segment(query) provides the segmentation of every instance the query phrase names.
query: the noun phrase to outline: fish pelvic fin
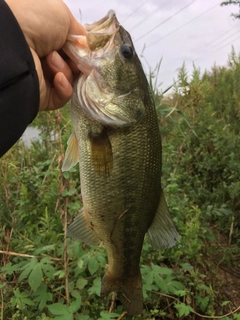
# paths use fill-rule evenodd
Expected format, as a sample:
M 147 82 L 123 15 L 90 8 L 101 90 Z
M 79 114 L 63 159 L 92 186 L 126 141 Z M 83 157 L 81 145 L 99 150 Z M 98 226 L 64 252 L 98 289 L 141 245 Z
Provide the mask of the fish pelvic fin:
M 98 135 L 89 134 L 89 136 L 91 147 L 91 162 L 96 171 L 104 175 L 109 176 L 112 170 L 113 166 L 113 158 L 112 147 L 109 138 L 107 134 L 106 129 L 103 129 Z
M 166 249 L 171 247 L 174 246 L 177 241 L 178 237 L 179 236 L 169 212 L 166 201 L 164 195 L 162 190 L 159 203 L 156 214 L 150 227 L 148 230 L 148 240 L 151 245 L 152 245 L 153 249 L 160 250 Z
M 84 209 L 82 209 L 79 214 L 73 221 L 69 226 L 67 229 L 67 236 L 80 239 L 81 240 L 88 244 L 98 246 L 101 242 L 101 240 L 99 239 L 94 231 L 93 227 L 87 216 L 87 215 L 84 211 Z
M 112 292 L 120 292 L 120 299 L 123 305 L 123 307 L 129 314 L 134 315 L 138 315 L 142 313 L 143 309 L 142 281 L 140 271 L 139 269 L 133 277 L 123 278 L 114 278 L 107 272 L 104 276 L 102 280 L 101 294 L 101 298 L 103 298 Z
M 73 131 L 69 138 L 67 145 L 67 147 L 64 160 L 63 162 L 62 169 L 63 172 L 69 170 L 76 165 L 79 161 L 78 143 L 75 132 Z

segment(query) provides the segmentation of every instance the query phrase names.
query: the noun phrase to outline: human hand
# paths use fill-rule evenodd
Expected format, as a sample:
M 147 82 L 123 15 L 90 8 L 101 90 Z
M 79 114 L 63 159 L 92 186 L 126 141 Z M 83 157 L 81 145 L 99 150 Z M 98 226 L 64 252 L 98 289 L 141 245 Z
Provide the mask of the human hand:
M 61 49 L 66 40 L 68 33 L 77 34 L 85 34 L 85 30 L 83 26 L 77 22 L 66 5 L 62 0 L 44 0 L 40 1 L 32 0 L 5 0 L 15 16 L 23 32 L 32 53 L 39 79 L 40 95 L 40 101 L 39 110 L 54 110 L 63 107 L 71 97 L 72 93 L 72 84 L 75 70 L 77 70 L 72 63 L 68 64 L 57 52 Z

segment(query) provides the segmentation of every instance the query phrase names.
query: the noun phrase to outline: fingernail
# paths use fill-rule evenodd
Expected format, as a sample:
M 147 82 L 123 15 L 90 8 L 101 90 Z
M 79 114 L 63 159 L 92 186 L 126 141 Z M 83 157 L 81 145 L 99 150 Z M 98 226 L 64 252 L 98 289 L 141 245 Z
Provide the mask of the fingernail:
M 54 51 L 52 55 L 52 64 L 58 69 L 63 69 L 64 65 L 64 62 L 60 55 L 55 51 Z
M 65 89 L 67 89 L 69 85 L 69 83 L 64 74 L 62 73 L 60 77 L 59 78 L 59 82 L 61 86 Z

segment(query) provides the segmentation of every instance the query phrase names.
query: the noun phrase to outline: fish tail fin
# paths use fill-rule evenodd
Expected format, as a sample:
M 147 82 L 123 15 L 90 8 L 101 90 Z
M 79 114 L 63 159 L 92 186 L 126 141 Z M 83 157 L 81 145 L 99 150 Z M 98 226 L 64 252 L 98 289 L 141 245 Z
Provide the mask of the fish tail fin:
M 124 308 L 129 314 L 134 315 L 138 315 L 142 313 L 143 307 L 142 283 L 140 270 L 134 276 L 126 278 L 114 278 L 107 272 L 104 276 L 102 282 L 101 294 L 101 298 L 106 296 L 112 292 L 120 292 L 120 299 L 122 303 Z

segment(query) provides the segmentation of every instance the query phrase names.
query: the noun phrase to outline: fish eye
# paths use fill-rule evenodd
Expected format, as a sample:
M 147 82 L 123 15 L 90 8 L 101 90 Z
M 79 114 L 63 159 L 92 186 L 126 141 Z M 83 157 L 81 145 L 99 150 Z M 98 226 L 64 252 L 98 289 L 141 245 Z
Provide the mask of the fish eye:
M 132 58 L 133 54 L 133 49 L 130 45 L 126 44 L 123 44 L 120 48 L 120 52 L 124 58 L 129 60 L 130 59 Z

